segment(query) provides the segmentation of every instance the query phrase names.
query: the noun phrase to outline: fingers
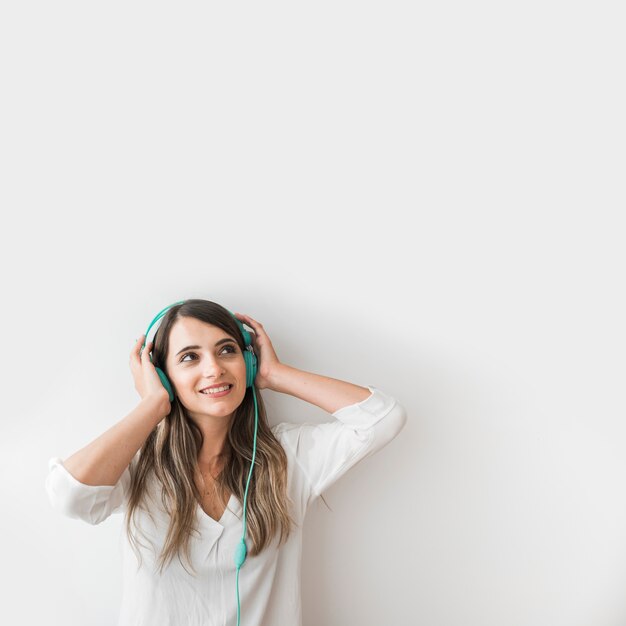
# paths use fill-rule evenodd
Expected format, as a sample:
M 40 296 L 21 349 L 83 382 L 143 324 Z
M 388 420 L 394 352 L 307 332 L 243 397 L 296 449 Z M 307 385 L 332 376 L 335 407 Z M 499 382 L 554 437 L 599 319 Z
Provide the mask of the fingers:
M 142 361 L 149 360 L 149 356 L 152 348 L 153 342 L 149 341 L 142 350 L 140 354 L 141 354 L 141 357 Z
M 130 360 L 131 364 L 134 361 L 139 359 L 139 352 L 143 339 L 143 335 L 141 335 L 136 341 L 131 350 L 130 355 Z
M 142 334 L 136 341 L 131 352 L 131 359 L 138 359 L 143 358 L 144 354 L 149 354 L 151 350 L 153 343 L 152 341 L 148 342 L 143 348 L 143 343 L 145 338 L 145 334 Z
M 261 330 L 263 329 L 263 325 L 252 318 L 248 315 L 243 314 L 239 313 L 236 313 L 237 316 L 242 318 L 246 324 L 247 324 L 256 331 L 257 329 Z

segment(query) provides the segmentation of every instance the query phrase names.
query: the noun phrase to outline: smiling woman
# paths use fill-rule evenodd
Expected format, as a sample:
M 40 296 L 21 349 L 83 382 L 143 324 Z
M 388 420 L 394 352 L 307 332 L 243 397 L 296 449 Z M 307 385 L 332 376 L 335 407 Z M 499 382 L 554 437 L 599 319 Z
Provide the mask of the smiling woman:
M 387 445 L 406 424 L 406 411 L 394 398 L 372 386 L 362 386 L 299 370 L 279 362 L 264 326 L 248 316 L 235 316 L 215 302 L 194 299 L 183 301 L 169 308 L 154 338 L 154 346 L 141 355 L 137 344 L 131 353 L 131 367 L 142 402 L 126 418 L 64 462 L 52 457 L 46 485 L 52 504 L 66 514 L 96 525 L 115 512 L 124 512 L 127 540 L 124 544 L 124 593 L 118 626 L 132 626 L 139 620 L 154 626 L 183 623 L 193 626 L 239 622 L 239 568 L 245 559 L 243 597 L 240 605 L 245 605 L 245 624 L 301 626 L 301 558 L 303 521 L 310 504 L 354 465 Z M 279 423 L 270 428 L 260 388 L 292 395 L 331 412 L 335 419 L 329 423 Z M 254 331 L 244 331 L 242 320 Z

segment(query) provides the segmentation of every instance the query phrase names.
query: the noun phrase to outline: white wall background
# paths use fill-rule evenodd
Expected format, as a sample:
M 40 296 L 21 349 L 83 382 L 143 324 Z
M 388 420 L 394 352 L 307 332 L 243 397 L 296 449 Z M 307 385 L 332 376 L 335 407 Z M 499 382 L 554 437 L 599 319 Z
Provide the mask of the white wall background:
M 1 466 L 3 563 L 1 620 L 12 625 L 114 625 L 121 599 L 118 515 L 95 527 L 56 515 L 46 498 L 44 483 L 50 456 L 66 458 L 125 416 L 138 403 L 127 361 L 132 344 L 160 309 L 187 296 L 212 299 L 263 322 L 282 361 L 310 371 L 380 388 L 396 396 L 409 411 L 407 428 L 379 454 L 366 460 L 325 493 L 331 512 L 319 500 L 307 519 L 303 564 L 304 626 L 622 626 L 626 621 L 626 484 L 624 236 L 624 25 L 618 2 L 398 2 L 131 3 L 37 2 L 25 0 L 0 6 L 0 135 L 3 277 Z M 264 390 L 273 421 L 327 420 L 329 415 L 294 398 Z

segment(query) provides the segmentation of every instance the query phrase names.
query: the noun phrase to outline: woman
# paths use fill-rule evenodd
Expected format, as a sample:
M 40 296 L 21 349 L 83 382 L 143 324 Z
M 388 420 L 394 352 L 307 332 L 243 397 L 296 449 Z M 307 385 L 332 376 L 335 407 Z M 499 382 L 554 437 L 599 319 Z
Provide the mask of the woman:
M 98 525 L 113 513 L 124 512 L 126 533 L 123 546 L 124 584 L 119 626 L 180 624 L 204 626 L 240 624 L 240 611 L 246 625 L 301 625 L 300 569 L 303 519 L 310 504 L 352 467 L 390 442 L 406 424 L 406 410 L 392 397 L 372 386 L 364 387 L 300 370 L 280 362 L 263 325 L 245 314 L 233 314 L 215 302 L 191 298 L 170 306 L 153 339 L 141 349 L 147 336 L 141 335 L 131 352 L 130 366 L 141 401 L 137 407 L 108 431 L 64 461 L 57 457 L 50 459 L 46 488 L 53 506 L 68 516 Z M 255 391 L 265 389 L 288 394 L 322 408 L 336 419 L 328 423 L 280 423 L 270 428 L 262 397 Z M 233 556 L 242 542 L 247 553 L 241 576 Z M 181 552 L 191 570 L 182 564 Z M 244 331 L 243 322 L 254 332 Z

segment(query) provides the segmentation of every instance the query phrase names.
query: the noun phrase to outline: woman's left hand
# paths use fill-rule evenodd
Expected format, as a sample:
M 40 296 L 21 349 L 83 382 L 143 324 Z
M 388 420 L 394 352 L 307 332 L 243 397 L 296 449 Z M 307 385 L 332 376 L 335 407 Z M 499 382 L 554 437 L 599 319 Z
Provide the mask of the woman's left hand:
M 272 345 L 271 341 L 262 324 L 253 319 L 247 315 L 239 313 L 234 313 L 235 317 L 241 322 L 252 328 L 254 332 L 250 333 L 252 340 L 252 346 L 257 359 L 257 372 L 255 380 L 255 384 L 258 389 L 271 388 L 271 378 L 273 373 L 281 364 Z

